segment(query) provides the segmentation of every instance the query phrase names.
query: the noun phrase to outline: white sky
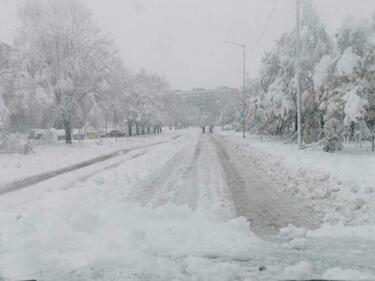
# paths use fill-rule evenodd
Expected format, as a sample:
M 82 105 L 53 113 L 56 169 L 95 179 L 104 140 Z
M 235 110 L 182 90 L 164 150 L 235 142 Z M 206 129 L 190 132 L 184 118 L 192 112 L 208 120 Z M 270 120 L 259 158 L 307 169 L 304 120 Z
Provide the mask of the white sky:
M 241 84 L 241 71 L 242 55 L 241 50 L 224 44 L 224 40 L 234 41 L 248 45 L 247 66 L 251 77 L 257 76 L 260 60 L 264 51 L 271 48 L 274 42 L 283 32 L 291 30 L 295 23 L 295 0 L 279 0 L 269 27 L 261 43 L 256 49 L 252 48 L 260 35 L 269 15 L 274 0 L 83 0 L 91 10 L 94 17 L 105 31 L 111 33 L 117 44 L 124 60 L 129 69 L 135 71 L 143 67 L 149 71 L 161 74 L 170 82 L 173 88 L 189 89 L 195 87 L 203 87 L 207 88 L 226 85 L 238 88 Z M 371 16 L 375 11 L 375 0 L 314 0 L 314 4 L 319 15 L 330 31 L 334 31 L 346 17 L 350 14 L 358 18 Z M 17 24 L 16 12 L 17 3 L 23 0 L 0 0 L 0 41 L 11 43 Z

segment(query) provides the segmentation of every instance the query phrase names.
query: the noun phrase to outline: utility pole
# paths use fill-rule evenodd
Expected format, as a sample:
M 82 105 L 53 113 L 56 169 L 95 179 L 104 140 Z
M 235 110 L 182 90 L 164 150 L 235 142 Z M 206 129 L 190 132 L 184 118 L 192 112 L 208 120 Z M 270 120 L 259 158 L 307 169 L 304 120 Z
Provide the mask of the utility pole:
M 246 102 L 246 98 L 245 94 L 246 88 L 246 47 L 244 43 L 243 45 L 243 99 L 242 104 L 243 102 L 242 116 L 243 138 L 247 137 L 246 136 L 245 131 L 245 118 Z
M 298 144 L 298 148 L 301 149 L 303 148 L 302 143 L 302 114 L 301 87 L 301 67 L 300 63 L 301 51 L 300 28 L 300 0 L 296 0 L 296 22 L 297 42 L 296 63 L 296 68 L 297 90 L 297 124 Z
M 247 137 L 246 136 L 245 116 L 246 106 L 246 97 L 245 93 L 246 89 L 246 46 L 245 44 L 241 44 L 229 41 L 225 41 L 225 43 L 237 46 L 242 48 L 243 52 L 243 73 L 242 71 L 243 77 L 242 96 L 242 110 L 241 114 L 242 122 L 242 126 L 243 138 Z

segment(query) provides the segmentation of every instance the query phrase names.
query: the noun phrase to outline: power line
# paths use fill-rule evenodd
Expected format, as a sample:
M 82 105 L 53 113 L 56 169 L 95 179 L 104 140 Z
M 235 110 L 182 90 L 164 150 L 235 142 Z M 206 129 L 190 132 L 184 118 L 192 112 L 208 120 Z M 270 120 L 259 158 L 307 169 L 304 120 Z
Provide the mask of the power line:
M 265 26 L 259 38 L 254 46 L 254 50 L 257 47 L 262 40 L 268 28 L 274 13 L 276 6 L 278 2 L 278 0 L 274 0 L 274 2 L 270 13 Z

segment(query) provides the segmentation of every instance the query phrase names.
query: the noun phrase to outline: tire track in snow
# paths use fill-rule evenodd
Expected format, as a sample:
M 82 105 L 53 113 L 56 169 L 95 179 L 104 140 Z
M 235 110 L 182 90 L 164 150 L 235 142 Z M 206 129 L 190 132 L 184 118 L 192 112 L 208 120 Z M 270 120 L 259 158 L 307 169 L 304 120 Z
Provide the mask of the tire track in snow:
M 162 168 L 158 170 L 148 178 L 141 183 L 140 185 L 135 187 L 129 192 L 128 199 L 133 202 L 138 202 L 145 207 L 149 202 L 153 200 L 159 190 L 167 180 L 174 172 L 175 170 L 179 168 L 179 164 L 184 158 L 184 151 L 187 147 L 185 146 L 181 149 L 170 159 L 167 162 Z
M 231 194 L 226 182 L 225 176 L 215 144 L 213 144 L 210 136 L 206 135 L 199 135 L 199 138 L 183 148 L 160 170 L 147 180 L 138 190 L 138 195 L 134 197 L 134 192 L 131 200 L 135 200 L 144 205 L 155 207 L 169 203 L 173 203 L 179 205 L 187 205 L 193 210 L 199 209 L 208 211 L 217 217 L 224 220 L 235 217 L 235 211 Z
M 236 213 L 234 207 L 231 193 L 227 184 L 224 171 L 218 153 L 216 146 L 213 142 L 211 134 L 203 137 L 202 146 L 202 154 L 197 165 L 200 186 L 199 187 L 200 192 L 199 197 L 199 204 L 200 208 L 208 210 L 213 213 L 219 218 L 224 220 L 234 218 Z
M 192 210 L 196 210 L 198 204 L 199 194 L 198 171 L 197 164 L 201 151 L 201 141 L 200 139 L 197 145 L 196 145 L 193 158 L 189 166 L 185 170 L 182 176 L 183 182 L 182 186 L 175 191 L 173 198 L 173 202 L 179 205 L 187 204 Z
M 318 222 L 311 208 L 302 204 L 290 195 L 284 192 L 277 190 L 270 181 L 266 179 L 256 167 L 251 163 L 244 161 L 241 156 L 236 154 L 229 146 L 225 145 L 224 140 L 213 136 L 213 140 L 217 147 L 228 185 L 231 191 L 237 215 L 246 217 L 251 223 L 251 229 L 259 235 L 271 235 L 277 233 L 281 227 L 286 227 L 289 223 L 299 226 L 310 228 L 317 226 Z
M 159 169 L 151 176 L 141 183 L 137 188 L 133 188 L 129 194 L 129 200 L 138 202 L 145 206 L 157 207 L 168 203 L 172 203 L 180 205 L 188 205 L 192 210 L 196 209 L 198 202 L 198 189 L 196 165 L 197 159 L 200 153 L 199 137 L 186 145 L 175 154 L 164 166 Z
M 114 152 L 96 157 L 64 168 L 40 174 L 32 176 L 27 177 L 23 179 L 1 185 L 0 186 L 0 196 L 4 194 L 12 192 L 29 187 L 36 184 L 58 176 L 64 174 L 68 173 L 102 162 L 128 153 L 132 151 L 147 148 L 168 142 L 168 141 L 175 140 L 181 137 L 183 135 L 178 135 L 168 140 L 161 141 L 154 143 L 131 148 L 118 150 Z
M 185 148 L 184 155 L 184 159 L 179 163 L 179 167 L 176 168 L 174 172 L 169 174 L 169 175 L 162 184 L 158 191 L 150 202 L 150 206 L 159 206 L 168 203 L 173 203 L 179 205 L 187 205 L 193 210 L 197 209 L 199 192 L 198 187 L 198 178 L 196 168 L 197 159 L 200 153 L 200 140 L 198 140 L 192 145 Z
M 140 152 L 136 154 L 111 164 L 104 167 L 96 170 L 73 181 L 63 187 L 62 190 L 67 190 L 76 186 L 75 184 L 78 182 L 84 182 L 93 177 L 97 175 L 98 175 L 98 173 L 114 169 L 126 162 L 137 158 L 142 156 L 146 154 L 148 150 L 146 149 L 145 149 Z

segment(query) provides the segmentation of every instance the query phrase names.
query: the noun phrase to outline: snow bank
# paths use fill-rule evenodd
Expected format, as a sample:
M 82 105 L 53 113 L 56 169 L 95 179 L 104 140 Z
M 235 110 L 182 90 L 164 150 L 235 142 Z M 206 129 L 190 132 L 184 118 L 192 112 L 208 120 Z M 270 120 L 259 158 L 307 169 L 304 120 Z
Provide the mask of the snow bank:
M 340 267 L 336 267 L 328 270 L 324 273 L 322 277 L 325 279 L 344 280 L 373 280 L 375 276 L 371 273 L 363 272 L 353 269 L 344 269 Z
M 295 227 L 294 225 L 290 224 L 287 227 L 280 229 L 279 234 L 280 236 L 285 237 L 289 239 L 293 239 L 295 238 L 300 239 L 306 237 L 307 233 L 307 230 L 303 228 Z
M 308 237 L 324 237 L 337 238 L 335 239 L 342 238 L 353 238 L 353 237 L 366 239 L 369 240 L 375 240 L 375 225 L 367 225 L 351 226 L 347 226 L 341 223 L 340 224 L 332 225 L 325 223 L 319 229 L 312 231 L 307 232 Z
M 261 144 L 257 136 L 249 136 L 244 141 L 239 134 L 231 132 L 220 132 L 234 147 L 238 151 L 252 161 L 256 163 L 260 170 L 277 183 L 281 189 L 286 190 L 303 199 L 314 208 L 317 213 L 322 213 L 325 222 L 330 224 L 357 225 L 375 225 L 375 157 L 368 147 L 360 150 L 350 147 L 339 153 L 331 154 L 316 150 L 309 150 L 299 151 L 296 145 L 285 144 L 279 141 L 269 139 Z
M 21 279 L 30 276 L 34 276 L 38 272 L 43 272 L 43 278 L 53 280 L 58 276 L 65 276 L 69 271 L 85 268 L 103 269 L 108 268 L 117 269 L 138 268 L 138 271 L 163 278 L 154 280 L 166 280 L 169 271 L 176 277 L 184 275 L 184 269 L 178 264 L 183 264 L 191 275 L 207 275 L 216 280 L 230 280 L 239 274 L 236 266 L 225 263 L 213 265 L 210 259 L 217 258 L 242 259 L 251 257 L 260 241 L 250 230 L 245 219 L 238 219 L 227 222 L 220 222 L 206 214 L 191 211 L 188 207 L 169 205 L 154 209 L 131 206 L 122 202 L 106 202 L 106 207 L 94 201 L 91 205 L 85 203 L 68 210 L 59 209 L 42 213 L 38 211 L 13 217 L 9 221 L 9 225 L 2 225 L 2 235 L 1 252 L 8 254 L 0 256 L 0 263 L 3 276 Z M 215 275 L 219 272 L 227 272 L 220 277 Z
M 346 238 L 350 239 L 355 238 L 359 238 L 369 240 L 375 240 L 375 225 L 366 225 L 350 226 L 340 223 L 334 225 L 327 223 L 323 223 L 318 229 L 312 230 L 308 230 L 302 227 L 297 227 L 291 224 L 286 227 L 281 229 L 278 234 L 280 237 L 287 238 L 291 242 L 291 246 L 296 245 L 298 246 L 299 242 L 303 242 L 303 239 L 308 238 L 331 238 L 335 239 Z
M 282 272 L 282 278 L 285 280 L 306 280 L 311 279 L 311 277 L 313 273 L 312 267 L 310 263 L 306 261 L 302 261 L 297 264 L 285 267 Z

